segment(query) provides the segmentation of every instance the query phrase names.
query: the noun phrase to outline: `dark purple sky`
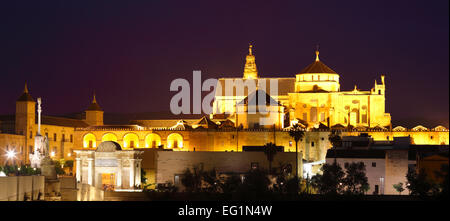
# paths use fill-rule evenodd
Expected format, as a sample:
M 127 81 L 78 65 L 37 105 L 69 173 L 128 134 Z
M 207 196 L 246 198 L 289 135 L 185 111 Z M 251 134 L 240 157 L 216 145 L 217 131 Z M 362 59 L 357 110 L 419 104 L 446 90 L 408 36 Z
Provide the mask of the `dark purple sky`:
M 266 77 L 292 77 L 313 61 L 315 47 L 319 43 L 322 61 L 341 75 L 341 90 L 351 90 L 356 83 L 360 89 L 369 90 L 382 73 L 386 75 L 387 91 L 387 110 L 395 120 L 427 121 L 448 126 L 449 118 L 449 1 L 310 1 L 304 2 L 232 1 L 160 1 L 156 2 L 138 1 L 20 1 L 2 2 L 0 6 L 0 114 L 12 113 L 15 108 L 15 101 L 22 93 L 24 81 L 28 82 L 33 97 L 42 97 L 46 114 L 59 114 L 82 111 L 87 107 L 95 90 L 99 102 L 106 112 L 124 113 L 169 110 L 170 99 L 174 93 L 169 91 L 170 82 L 177 77 L 192 79 L 192 70 L 201 70 L 204 78 L 213 78 L 242 76 L 244 61 L 249 41 L 255 43 L 254 51 L 260 75 Z

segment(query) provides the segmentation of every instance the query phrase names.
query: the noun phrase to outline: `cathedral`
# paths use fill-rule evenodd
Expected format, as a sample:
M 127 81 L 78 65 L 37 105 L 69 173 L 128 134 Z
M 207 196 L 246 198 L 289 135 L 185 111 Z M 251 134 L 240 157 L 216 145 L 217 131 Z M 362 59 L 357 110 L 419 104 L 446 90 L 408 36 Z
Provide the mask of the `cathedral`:
M 42 115 L 41 134 L 49 139 L 49 155 L 55 160 L 71 161 L 87 165 L 95 155 L 79 151 L 94 151 L 104 142 L 113 142 L 114 150 L 142 150 L 151 149 L 192 152 L 244 152 L 248 150 L 262 149 L 265 144 L 272 142 L 284 152 L 295 152 L 295 142 L 288 132 L 292 125 L 299 124 L 305 129 L 305 136 L 299 143 L 299 152 L 303 161 L 314 162 L 324 161 L 327 151 L 331 146 L 328 137 L 331 130 L 340 130 L 343 136 L 356 136 L 362 133 L 367 134 L 375 140 L 393 141 L 394 137 L 410 137 L 413 144 L 449 144 L 449 133 L 447 128 L 440 126 L 429 128 L 420 126 L 409 128 L 391 124 L 391 115 L 385 111 L 385 95 L 386 84 L 385 77 L 381 76 L 381 82 L 374 81 L 374 87 L 367 91 L 361 90 L 356 87 L 351 91 L 341 91 L 338 74 L 320 60 L 318 50 L 313 62 L 292 77 L 280 78 L 260 78 L 251 45 L 246 59 L 242 78 L 220 78 L 217 83 L 212 113 L 199 119 L 165 119 L 151 120 L 147 119 L 131 120 L 125 125 L 105 125 L 103 118 L 104 112 L 99 102 L 101 98 L 94 96 L 86 109 L 84 119 L 76 119 Z M 12 160 L 17 164 L 29 164 L 37 130 L 36 103 L 26 83 L 22 95 L 17 99 L 15 115 L 0 115 L 0 150 L 3 154 L 7 151 L 13 151 L 18 154 Z M 254 105 L 266 107 L 266 113 L 249 113 Z M 143 170 L 153 158 L 144 156 L 142 160 Z M 236 83 L 239 79 L 247 86 L 240 93 Z M 147 174 L 153 174 L 153 182 L 157 182 L 154 168 L 148 167 Z M 2 157 L 0 161 L 4 164 L 6 159 Z M 133 179 L 123 181 L 134 183 Z
M 319 51 L 316 51 L 316 56 L 315 61 L 302 70 L 292 78 L 259 78 L 254 55 L 252 53 L 252 46 L 250 46 L 249 53 L 246 58 L 243 77 L 245 81 L 253 81 L 257 88 L 260 88 L 261 82 L 264 82 L 267 94 L 284 106 L 283 121 L 287 122 L 286 126 L 292 125 L 292 123 L 300 123 L 310 128 L 322 124 L 329 128 L 335 126 L 339 127 L 370 128 L 391 128 L 391 118 L 390 114 L 385 112 L 385 79 L 383 75 L 381 77 L 381 85 L 375 80 L 374 87 L 369 91 L 364 91 L 359 89 L 355 86 L 354 90 L 350 91 L 340 91 L 339 75 L 325 64 L 319 59 Z M 227 114 L 234 119 L 239 119 L 236 115 L 237 108 L 239 107 L 239 102 L 254 92 L 249 86 L 239 97 L 236 93 L 237 90 L 233 88 L 234 93 L 226 93 L 226 84 L 230 84 L 239 79 L 231 78 L 221 78 L 218 82 L 214 104 L 212 118 L 223 118 Z M 272 94 L 271 86 L 277 86 L 276 94 Z M 256 123 L 250 125 L 250 129 L 260 126 Z

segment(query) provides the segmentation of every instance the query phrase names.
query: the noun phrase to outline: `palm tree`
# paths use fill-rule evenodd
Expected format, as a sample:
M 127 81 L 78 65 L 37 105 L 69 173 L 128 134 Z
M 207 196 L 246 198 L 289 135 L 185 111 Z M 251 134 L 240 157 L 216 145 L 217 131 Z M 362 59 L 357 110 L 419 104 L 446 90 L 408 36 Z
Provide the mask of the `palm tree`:
M 289 135 L 295 140 L 296 148 L 296 176 L 298 179 L 298 143 L 304 136 L 304 129 L 298 124 L 294 124 L 290 130 L 289 131 Z
M 272 162 L 277 152 L 275 144 L 270 142 L 271 143 L 267 143 L 264 147 L 264 154 L 266 155 L 267 159 L 269 162 L 269 174 L 271 174 L 272 170 Z

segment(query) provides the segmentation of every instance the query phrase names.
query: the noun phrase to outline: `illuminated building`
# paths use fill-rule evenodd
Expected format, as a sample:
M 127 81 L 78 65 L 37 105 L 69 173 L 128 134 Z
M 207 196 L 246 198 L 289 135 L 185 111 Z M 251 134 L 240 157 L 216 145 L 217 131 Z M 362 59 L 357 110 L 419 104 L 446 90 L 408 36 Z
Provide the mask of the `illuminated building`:
M 319 58 L 319 51 L 316 51 L 316 58 L 314 62 L 302 70 L 293 78 L 258 78 L 257 70 L 255 62 L 255 57 L 252 53 L 252 46 L 250 46 L 245 66 L 243 79 L 246 81 L 256 81 L 254 83 L 259 89 L 262 83 L 266 83 L 266 92 L 277 101 L 279 101 L 286 109 L 286 120 L 291 124 L 299 120 L 311 128 L 320 124 L 328 126 L 341 125 L 347 126 L 372 128 L 377 127 L 391 127 L 391 119 L 390 114 L 385 112 L 385 77 L 381 75 L 381 85 L 375 81 L 374 87 L 369 91 L 358 90 L 356 86 L 353 91 L 340 91 L 339 75 L 334 71 L 323 63 Z M 233 85 L 233 94 L 228 95 L 226 89 L 230 81 L 238 80 L 235 78 L 220 78 L 218 84 L 221 84 L 217 88 L 212 117 L 218 119 L 228 116 L 233 116 L 236 112 L 236 107 L 240 101 L 250 94 L 254 93 L 255 88 L 246 87 L 242 95 L 236 94 L 236 87 L 239 85 Z M 278 89 L 274 95 L 271 91 L 272 80 L 276 80 Z
M 243 78 L 220 78 L 217 83 L 222 85 L 228 80 L 243 80 L 252 81 L 256 86 L 254 91 L 246 89 L 240 96 L 233 90 L 231 96 L 226 96 L 224 86 L 217 90 L 212 114 L 198 119 L 182 119 L 134 120 L 125 125 L 105 125 L 103 119 L 104 113 L 95 95 L 86 111 L 84 119 L 43 116 L 42 123 L 42 135 L 48 136 L 50 144 L 50 151 L 55 153 L 53 159 L 76 160 L 77 156 L 73 154 L 73 150 L 96 150 L 102 142 L 113 141 L 120 145 L 122 150 L 143 150 L 153 148 L 159 148 L 177 151 L 190 151 L 241 152 L 247 146 L 263 146 L 270 142 L 283 147 L 285 152 L 295 152 L 295 141 L 288 134 L 289 127 L 295 122 L 307 126 L 305 136 L 299 143 L 300 160 L 323 161 L 330 146 L 328 139 L 330 128 L 341 130 L 343 136 L 357 136 L 361 133 L 367 133 L 375 140 L 391 140 L 400 136 L 410 136 L 413 144 L 449 144 L 449 133 L 447 128 L 440 126 L 433 128 L 417 127 L 409 129 L 400 126 L 392 127 L 390 114 L 385 112 L 385 78 L 381 76 L 381 85 L 376 82 L 370 91 L 361 91 L 356 88 L 352 91 L 340 91 L 339 75 L 320 61 L 318 52 L 316 52 L 316 60 L 293 77 L 281 78 L 261 78 L 256 67 L 255 57 L 250 46 L 244 69 Z M 28 157 L 33 148 L 33 142 L 37 127 L 35 116 L 35 102 L 25 85 L 24 92 L 17 101 L 15 115 L 0 116 L 0 148 L 4 150 L 13 148 L 19 154 L 16 162 L 29 163 Z M 252 102 L 260 93 L 266 100 L 268 114 L 249 114 L 248 111 L 252 104 L 259 104 L 261 100 Z M 271 93 L 272 83 L 278 84 L 278 93 Z M 268 120 L 264 126 L 260 124 L 262 118 Z M 148 159 L 143 156 L 143 166 Z M 150 176 L 155 176 L 154 171 L 150 170 Z M 266 87 L 262 84 L 262 80 L 266 80 Z

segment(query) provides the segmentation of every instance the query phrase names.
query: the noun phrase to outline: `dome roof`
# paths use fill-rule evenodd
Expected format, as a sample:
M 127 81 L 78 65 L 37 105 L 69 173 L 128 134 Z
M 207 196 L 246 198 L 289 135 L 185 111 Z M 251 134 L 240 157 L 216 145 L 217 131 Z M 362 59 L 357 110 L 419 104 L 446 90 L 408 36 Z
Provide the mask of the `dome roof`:
M 120 152 L 121 148 L 120 144 L 117 143 L 113 141 L 105 141 L 101 143 L 99 143 L 101 144 L 97 147 L 96 152 L 114 152 L 119 150 Z
M 313 63 L 309 65 L 300 72 L 300 74 L 313 73 L 324 73 L 333 74 L 337 74 L 337 73 L 322 62 L 319 59 L 319 53 L 320 52 L 316 51 L 316 59 Z

